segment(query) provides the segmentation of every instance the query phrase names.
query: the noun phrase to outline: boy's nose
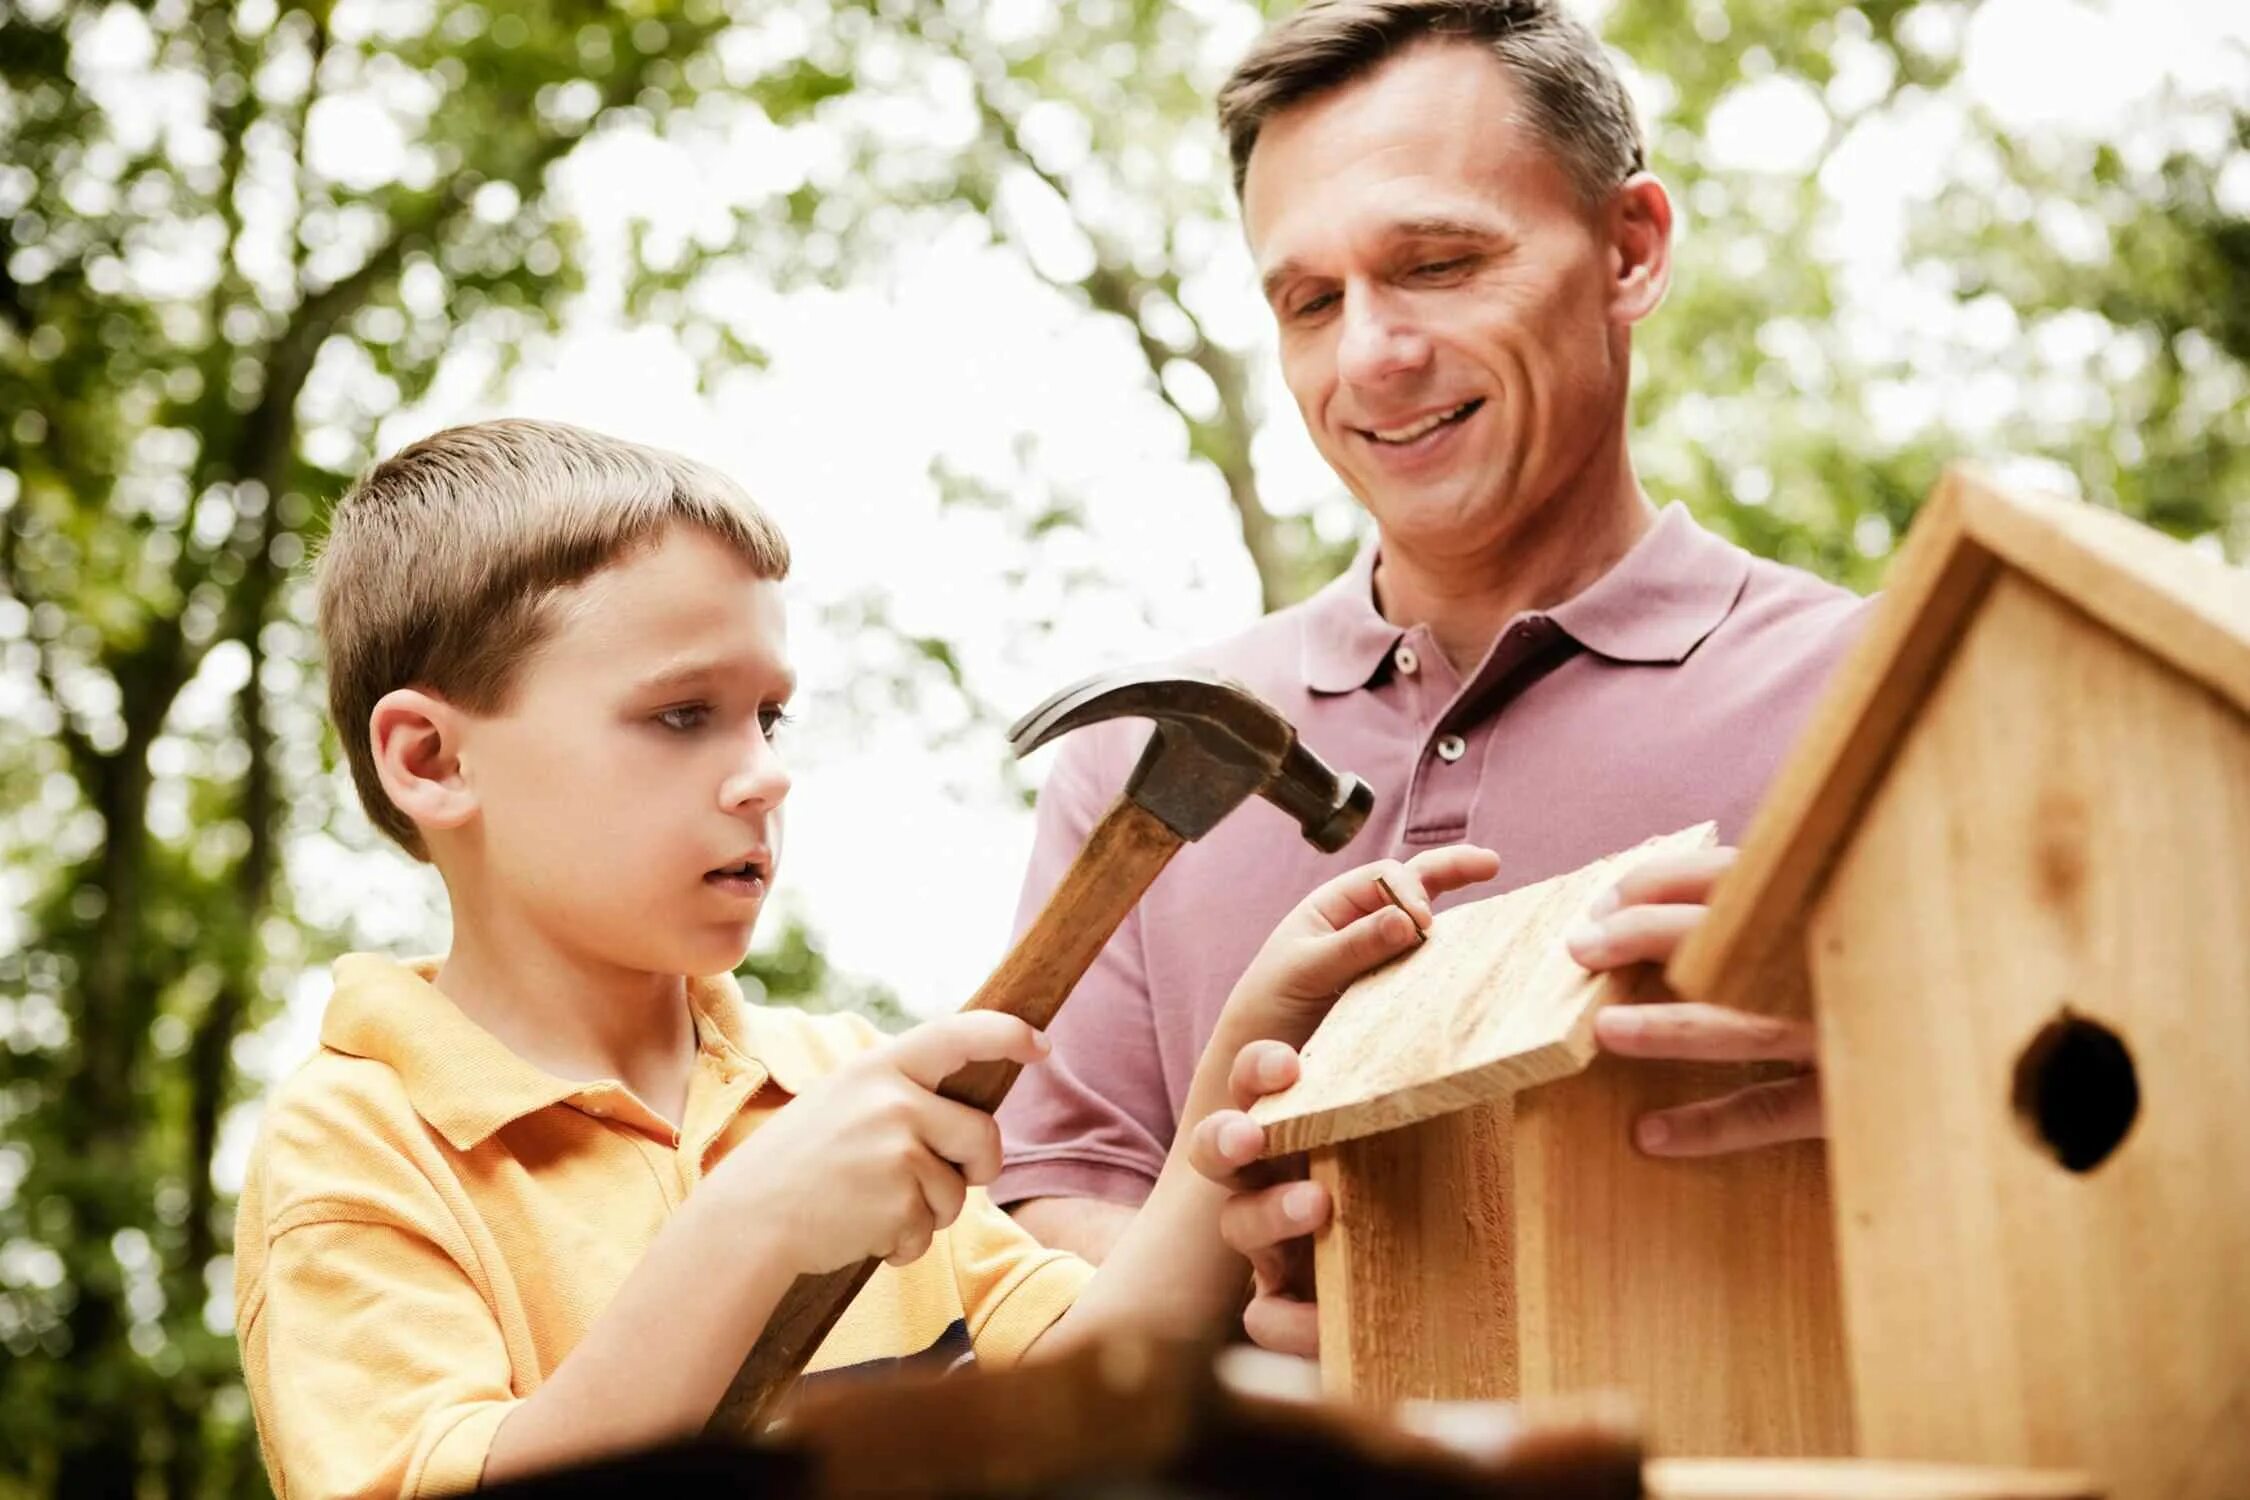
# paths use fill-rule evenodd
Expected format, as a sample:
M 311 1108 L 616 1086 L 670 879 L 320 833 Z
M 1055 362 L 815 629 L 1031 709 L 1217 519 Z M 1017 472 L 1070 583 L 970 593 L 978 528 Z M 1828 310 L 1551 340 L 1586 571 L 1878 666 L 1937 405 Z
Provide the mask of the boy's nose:
M 779 805 L 792 786 L 791 777 L 771 742 L 761 735 L 754 740 L 721 789 L 722 805 L 730 811 L 748 808 L 770 809 Z

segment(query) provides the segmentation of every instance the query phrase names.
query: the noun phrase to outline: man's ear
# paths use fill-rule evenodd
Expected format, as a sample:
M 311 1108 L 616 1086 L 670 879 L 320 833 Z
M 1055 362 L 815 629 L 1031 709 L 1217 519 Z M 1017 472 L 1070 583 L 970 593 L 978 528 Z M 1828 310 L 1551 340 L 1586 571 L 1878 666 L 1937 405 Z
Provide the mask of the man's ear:
M 466 823 L 476 812 L 476 797 L 464 773 L 461 758 L 464 717 L 459 709 L 439 696 L 414 688 L 399 688 L 381 697 L 370 714 L 369 729 L 374 761 L 384 791 L 394 805 L 418 826 L 427 829 L 452 829 Z
M 1656 311 L 1669 286 L 1673 211 L 1667 191 L 1654 175 L 1643 171 L 1630 178 L 1613 193 L 1606 216 L 1613 274 L 1611 309 L 1614 320 L 1629 327 Z

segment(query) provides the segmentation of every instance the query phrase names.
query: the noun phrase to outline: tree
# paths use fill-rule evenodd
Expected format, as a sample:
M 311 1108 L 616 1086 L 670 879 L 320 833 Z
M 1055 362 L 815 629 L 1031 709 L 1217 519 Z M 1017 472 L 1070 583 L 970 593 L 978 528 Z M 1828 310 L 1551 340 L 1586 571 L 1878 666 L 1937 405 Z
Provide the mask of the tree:
M 335 815 L 330 756 L 309 691 L 299 563 L 323 501 L 367 458 L 375 418 L 428 386 L 450 342 L 465 331 L 505 348 L 553 327 L 582 279 L 571 223 L 554 196 L 554 169 L 577 145 L 607 131 L 661 130 L 729 76 L 714 47 L 729 21 L 719 6 L 437 3 L 412 26 L 372 6 L 169 4 L 11 8 L 0 28 L 0 411 L 0 634 L 28 695 L 0 734 L 0 781 L 13 793 L 6 866 L 28 900 L 0 962 L 0 982 L 16 992 L 1 1075 L 10 1127 L 0 1238 L 14 1258 L 0 1304 L 0 1448 L 27 1457 L 32 1484 L 63 1494 L 126 1494 L 154 1474 L 170 1495 L 239 1490 L 256 1471 L 235 1383 L 232 1341 L 204 1323 L 227 1220 L 209 1169 L 236 1083 L 235 1044 L 327 937 L 300 938 L 281 868 L 294 839 Z M 753 105 L 786 122 L 848 82 L 815 66 L 783 64 L 735 74 Z

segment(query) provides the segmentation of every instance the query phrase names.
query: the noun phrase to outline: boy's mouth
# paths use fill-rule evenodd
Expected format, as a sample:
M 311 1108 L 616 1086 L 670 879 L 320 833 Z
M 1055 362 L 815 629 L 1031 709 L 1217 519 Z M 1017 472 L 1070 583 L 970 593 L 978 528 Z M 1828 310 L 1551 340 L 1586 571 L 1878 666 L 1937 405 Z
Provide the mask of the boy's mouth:
M 704 877 L 704 882 L 735 894 L 754 894 L 762 891 L 767 878 L 767 867 L 763 861 L 753 858 L 708 872 Z

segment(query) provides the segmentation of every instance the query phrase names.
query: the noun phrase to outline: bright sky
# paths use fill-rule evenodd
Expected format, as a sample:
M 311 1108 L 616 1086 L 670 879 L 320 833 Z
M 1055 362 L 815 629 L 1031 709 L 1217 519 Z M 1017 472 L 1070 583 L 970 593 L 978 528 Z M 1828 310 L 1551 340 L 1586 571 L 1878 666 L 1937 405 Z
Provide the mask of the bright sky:
M 623 327 L 598 291 L 557 344 L 533 350 L 497 401 L 483 387 L 491 352 L 465 347 L 431 398 L 382 425 L 386 451 L 442 426 L 500 412 L 565 419 L 680 450 L 735 472 L 781 520 L 797 554 L 792 627 L 808 712 L 789 749 L 797 776 L 780 897 L 805 914 L 841 968 L 888 984 L 915 1014 L 937 1014 L 964 1000 L 1003 951 L 1030 832 L 1030 817 L 998 781 L 999 724 L 932 748 L 944 718 L 840 714 L 837 699 L 867 684 L 867 639 L 822 624 L 823 609 L 878 592 L 901 627 L 958 643 L 972 687 L 1006 719 L 1077 676 L 1215 639 L 1255 618 L 1257 588 L 1215 475 L 1187 461 L 1179 425 L 1146 389 L 1146 367 L 1117 325 L 1082 315 L 1008 254 L 952 238 L 907 254 L 882 290 L 778 296 L 742 285 L 743 325 L 771 355 L 771 367 L 699 395 L 690 358 L 668 333 Z M 2060 133 L 2099 131 L 2170 83 L 2194 91 L 2249 87 L 2250 6 L 2235 0 L 1990 0 L 1957 40 L 1972 93 L 2008 124 Z M 1926 324 L 1956 336 L 1960 312 L 1943 293 L 1898 278 L 1904 216 L 1954 168 L 1960 105 L 1937 98 L 1866 128 L 1832 158 L 1822 182 L 1840 207 L 1833 239 L 1860 299 L 1884 298 L 1869 338 L 1899 338 Z M 569 166 L 569 192 L 600 245 L 630 216 L 651 220 L 656 234 L 689 234 L 713 184 L 789 169 L 738 143 L 711 139 L 695 150 L 623 141 L 585 152 Z M 302 839 L 291 854 L 309 915 L 351 916 L 366 941 L 432 951 L 445 943 L 433 877 L 398 858 Z M 1004 518 L 939 505 L 926 474 L 933 455 L 1004 476 L 1024 432 L 1038 435 L 1040 470 L 1086 505 L 1088 534 L 1054 539 L 1020 588 L 1003 575 L 1027 558 Z M 1744 87 L 1711 121 L 1714 147 L 1745 170 L 1798 173 L 1824 120 L 1804 85 L 1772 79 Z M 1277 414 L 1257 451 L 1268 502 L 1348 528 L 1355 518 L 1269 374 L 1266 408 Z M 401 146 L 378 112 L 339 107 L 318 123 L 316 160 L 342 177 L 388 170 Z M 307 974 L 285 1018 L 240 1053 L 254 1075 L 276 1076 L 310 1049 L 327 982 Z M 1073 594 L 1051 634 L 1024 625 L 1059 604 L 1059 571 L 1085 565 L 1126 586 Z M 1880 68 L 1844 45 L 1832 96 L 1843 105 L 1882 88 Z M 1893 415 L 1903 427 L 1974 397 L 1935 375 Z M 103 44 L 123 87 L 145 57 L 122 20 Z M 1235 315 L 1267 340 L 1244 257 L 1235 256 Z M 232 1127 L 221 1179 L 237 1173 L 247 1116 Z M 1921 24 L 1945 33 L 1951 9 L 1926 5 Z M 2250 167 L 2228 185 L 2250 212 Z M 224 673 L 198 686 L 216 702 Z

